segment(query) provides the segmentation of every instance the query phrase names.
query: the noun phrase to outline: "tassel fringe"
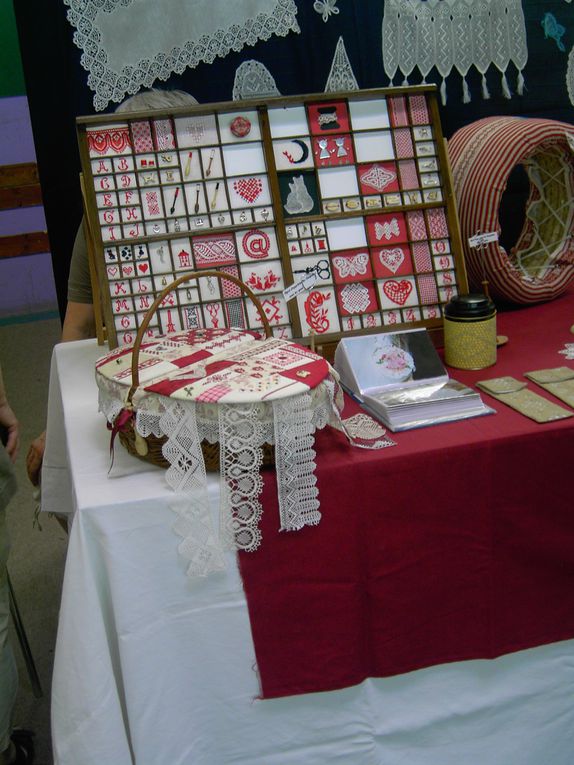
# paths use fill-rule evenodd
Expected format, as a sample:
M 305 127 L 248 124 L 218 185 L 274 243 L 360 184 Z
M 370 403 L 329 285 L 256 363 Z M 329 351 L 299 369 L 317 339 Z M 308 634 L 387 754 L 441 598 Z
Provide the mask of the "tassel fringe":
M 462 83 L 463 89 L 463 103 L 469 103 L 471 100 L 471 96 L 470 92 L 466 78 L 463 77 Z
M 524 78 L 521 69 L 518 74 L 517 83 L 517 93 L 521 96 L 524 94 L 525 84 Z
M 510 99 L 512 95 L 509 86 L 506 76 L 506 75 L 505 71 L 502 75 L 502 79 L 501 81 L 503 94 L 505 98 Z
M 490 91 L 489 93 L 486 77 L 484 73 L 482 76 L 482 95 L 483 99 L 488 100 L 490 99 Z
M 443 106 L 445 106 L 447 102 L 446 80 L 447 79 L 443 78 L 441 83 L 440 90 L 441 101 Z

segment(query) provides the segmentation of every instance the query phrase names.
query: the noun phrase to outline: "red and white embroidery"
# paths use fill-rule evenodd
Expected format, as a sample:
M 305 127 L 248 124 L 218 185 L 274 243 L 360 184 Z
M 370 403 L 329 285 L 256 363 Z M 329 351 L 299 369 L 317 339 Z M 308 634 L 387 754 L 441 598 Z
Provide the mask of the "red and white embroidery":
M 349 313 L 362 313 L 366 311 L 371 302 L 371 296 L 367 287 L 359 283 L 351 283 L 344 286 L 340 293 L 343 308 Z
M 206 308 L 210 316 L 211 320 L 211 324 L 213 328 L 219 327 L 219 321 L 220 305 L 217 303 L 212 303 L 210 304 L 206 304 Z
M 379 165 L 375 164 L 367 171 L 360 176 L 361 182 L 379 192 L 381 192 L 391 183 L 396 179 L 396 174 Z
M 320 334 L 327 332 L 330 326 L 330 322 L 328 318 L 328 310 L 322 305 L 331 297 L 330 293 L 322 293 L 318 291 L 312 291 L 305 301 L 304 305 L 307 324 L 316 332 Z
M 230 237 L 228 238 L 217 238 L 193 239 L 193 250 L 197 266 L 218 265 L 223 265 L 235 262 L 236 256 L 234 240 Z
M 147 211 L 149 216 L 160 216 L 161 214 L 158 197 L 157 191 L 147 191 L 145 194 L 145 199 L 147 207 Z
M 409 158 L 414 156 L 414 149 L 410 129 L 406 128 L 402 128 L 394 131 L 395 144 L 397 157 L 402 158 Z
M 407 218 L 411 239 L 415 241 L 420 240 L 425 240 L 427 236 L 426 228 L 422 211 L 418 210 L 407 213 Z
M 262 276 L 256 274 L 252 272 L 245 283 L 254 291 L 269 291 L 280 281 L 280 277 L 271 270 Z
M 102 154 L 110 152 L 121 153 L 131 148 L 131 143 L 128 126 L 122 126 L 107 129 L 101 128 L 92 131 L 88 130 L 86 131 L 88 142 L 88 146 L 90 153 Z
M 232 391 L 234 389 L 229 384 L 221 383 L 217 385 L 213 385 L 206 390 L 202 392 L 197 396 L 196 400 L 200 402 L 209 403 L 215 403 L 221 399 L 224 396 Z
M 229 299 L 241 297 L 243 293 L 240 287 L 232 281 L 224 279 L 221 282 L 222 293 L 224 298 Z M 239 272 L 237 266 L 227 266 L 221 268 L 220 271 L 239 278 Z
M 266 233 L 258 229 L 252 229 L 245 234 L 242 239 L 242 247 L 247 256 L 253 259 L 263 259 L 267 257 L 270 247 L 270 238 Z
M 390 300 L 398 305 L 404 305 L 412 291 L 412 286 L 411 282 L 404 280 L 399 281 L 393 280 L 389 280 L 383 284 L 383 290 L 385 294 Z
M 233 187 L 237 194 L 248 203 L 250 204 L 254 203 L 261 194 L 263 190 L 263 184 L 260 178 L 249 178 L 239 179 L 233 182 Z
M 361 276 L 366 274 L 369 261 L 369 256 L 365 253 L 357 253 L 359 254 L 349 257 L 336 256 L 331 260 L 337 272 L 339 277 L 343 279 L 349 276 L 361 275 Z
M 144 153 L 153 151 L 153 144 L 150 123 L 146 120 L 144 121 L 131 122 L 131 127 L 134 149 L 136 153 Z
M 409 102 L 412 124 L 416 125 L 427 124 L 430 122 L 425 95 L 414 95 L 409 97 Z
M 434 276 L 431 274 L 425 274 L 418 277 L 417 281 L 421 303 L 424 304 L 430 304 L 438 302 L 438 296 L 437 287 Z
M 408 125 L 408 118 L 406 106 L 406 101 L 404 96 L 400 96 L 398 97 L 393 97 L 389 99 L 389 108 L 391 125 L 395 127 Z
M 402 188 L 405 190 L 415 189 L 419 187 L 419 183 L 416 166 L 414 161 L 401 161 L 399 164 L 399 170 Z
M 396 273 L 404 261 L 405 257 L 402 248 L 394 248 L 384 249 L 379 252 L 379 261 L 394 274 Z
M 163 151 L 175 148 L 174 136 L 172 123 L 170 119 L 165 119 L 163 120 L 154 120 L 153 125 L 155 137 L 156 147 L 158 151 Z
M 426 211 L 427 220 L 430 234 L 432 238 L 443 238 L 448 236 L 448 228 L 445 214 L 443 208 L 433 208 Z
M 414 257 L 415 265 L 417 272 L 428 272 L 432 271 L 432 264 L 429 245 L 426 241 L 422 242 L 416 242 L 412 245 Z
M 263 309 L 270 323 L 275 324 L 280 323 L 283 318 L 281 311 L 281 304 L 277 298 L 273 297 L 273 298 L 262 300 L 261 303 Z M 258 315 L 258 322 L 262 323 Z
M 380 223 L 378 220 L 375 224 L 375 235 L 378 241 L 384 239 L 388 240 L 400 234 L 400 229 L 398 221 L 396 218 L 392 218 L 389 222 Z

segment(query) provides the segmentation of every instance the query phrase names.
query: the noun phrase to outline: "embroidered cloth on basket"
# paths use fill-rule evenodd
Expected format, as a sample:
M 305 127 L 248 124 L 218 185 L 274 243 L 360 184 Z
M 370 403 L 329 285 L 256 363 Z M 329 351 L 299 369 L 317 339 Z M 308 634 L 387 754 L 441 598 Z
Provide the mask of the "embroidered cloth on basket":
M 251 332 L 229 329 L 199 329 L 163 336 L 141 346 L 138 360 L 139 386 L 132 398 L 133 411 L 126 411 L 126 397 L 132 383 L 132 350 L 125 346 L 102 357 L 95 363 L 100 409 L 116 430 L 132 418 L 136 433 L 145 438 L 151 435 L 166 438 L 162 451 L 169 465 L 166 475 L 167 483 L 179 495 L 171 508 L 179 515 L 173 529 L 182 537 L 178 550 L 188 562 L 188 576 L 201 576 L 224 568 L 224 549 L 256 550 L 262 541 L 260 532 L 263 446 L 274 445 L 278 490 L 280 530 L 291 531 L 319 523 L 321 517 L 315 474 L 314 432 L 329 424 L 345 432 L 355 445 L 372 448 L 394 445 L 377 423 L 363 415 L 349 423 L 341 421 L 343 400 L 336 373 L 324 358 L 293 342 L 274 338 L 260 340 Z M 215 530 L 208 499 L 206 469 L 202 448 L 202 440 L 220 445 L 220 492 L 219 529 Z

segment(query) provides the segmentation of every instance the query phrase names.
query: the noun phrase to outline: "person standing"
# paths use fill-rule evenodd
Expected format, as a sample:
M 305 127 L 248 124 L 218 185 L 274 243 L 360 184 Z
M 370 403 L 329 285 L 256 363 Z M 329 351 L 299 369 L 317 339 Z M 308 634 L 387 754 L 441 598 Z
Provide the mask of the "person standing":
M 9 593 L 7 573 L 7 562 L 9 550 L 9 541 L 6 523 L 6 508 L 16 489 L 16 481 L 13 466 L 19 449 L 19 426 L 18 421 L 9 404 L 4 386 L 1 366 L 0 369 L 0 765 L 30 765 L 34 758 L 31 733 L 12 730 L 12 714 L 18 687 L 18 675 L 12 648 L 8 640 L 9 610 Z

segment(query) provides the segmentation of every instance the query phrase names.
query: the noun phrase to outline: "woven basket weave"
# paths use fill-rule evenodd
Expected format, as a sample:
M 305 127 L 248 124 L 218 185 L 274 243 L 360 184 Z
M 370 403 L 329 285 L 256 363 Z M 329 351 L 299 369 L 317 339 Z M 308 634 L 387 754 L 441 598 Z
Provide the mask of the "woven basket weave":
M 138 330 L 132 351 L 131 370 L 132 384 L 127 395 L 127 408 L 133 408 L 133 397 L 139 386 L 139 355 L 144 333 L 158 308 L 169 293 L 184 283 L 204 277 L 211 277 L 232 282 L 241 289 L 253 303 L 261 319 L 266 338 L 271 337 L 272 333 L 267 317 L 257 297 L 243 282 L 233 275 L 213 270 L 207 270 L 200 272 L 190 272 L 172 282 L 158 296 L 146 314 Z M 162 448 L 168 437 L 147 436 L 145 439 L 135 430 L 133 417 L 119 433 L 119 440 L 129 453 L 140 459 L 163 468 L 168 468 L 169 464 L 163 455 Z M 201 446 L 206 470 L 210 472 L 218 471 L 220 464 L 220 445 L 203 440 Z M 274 446 L 270 444 L 263 444 L 263 466 L 273 465 L 275 460 Z

